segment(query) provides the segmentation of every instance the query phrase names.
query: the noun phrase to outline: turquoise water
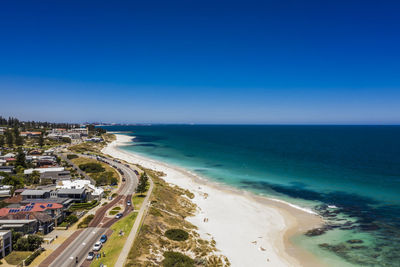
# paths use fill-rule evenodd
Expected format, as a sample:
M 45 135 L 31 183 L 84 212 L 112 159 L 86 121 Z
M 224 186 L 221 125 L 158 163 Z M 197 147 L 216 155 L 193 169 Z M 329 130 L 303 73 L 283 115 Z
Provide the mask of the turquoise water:
M 127 150 L 183 167 L 209 179 L 260 194 L 277 197 L 311 208 L 320 213 L 329 222 L 325 233 L 310 237 L 304 235 L 296 238 L 296 242 L 324 258 L 341 258 L 343 263 L 359 266 L 400 266 L 400 193 L 400 126 L 394 126 L 213 126 L 156 125 L 152 126 L 114 126 L 105 128 L 111 131 L 130 131 L 135 138 L 131 146 L 123 148 Z

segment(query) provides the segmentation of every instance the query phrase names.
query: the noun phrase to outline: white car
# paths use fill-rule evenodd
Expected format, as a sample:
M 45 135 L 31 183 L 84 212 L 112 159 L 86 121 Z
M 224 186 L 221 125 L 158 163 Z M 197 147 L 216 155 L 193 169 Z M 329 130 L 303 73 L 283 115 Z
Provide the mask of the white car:
M 95 243 L 93 247 L 93 251 L 99 251 L 102 247 L 102 243 L 99 241 Z
M 127 205 L 130 206 L 131 206 L 131 201 L 127 201 Z
M 91 251 L 88 253 L 87 260 L 93 260 L 95 255 L 94 252 Z

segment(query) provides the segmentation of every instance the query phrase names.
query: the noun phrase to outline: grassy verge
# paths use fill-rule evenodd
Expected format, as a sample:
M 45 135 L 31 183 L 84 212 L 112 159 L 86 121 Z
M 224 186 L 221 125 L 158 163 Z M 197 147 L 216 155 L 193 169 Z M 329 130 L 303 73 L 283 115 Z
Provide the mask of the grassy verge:
M 90 266 L 98 267 L 101 264 L 108 266 L 114 266 L 123 247 L 133 225 L 135 221 L 137 214 L 136 212 L 132 212 L 127 216 L 123 218 L 110 227 L 113 232 L 104 245 L 101 251 L 105 253 L 106 257 L 103 257 L 98 260 L 93 260 Z M 123 230 L 124 235 L 120 237 L 119 232 Z
M 27 257 L 31 255 L 33 253 L 30 251 L 12 251 L 10 254 L 5 257 L 5 261 L 9 264 L 13 265 L 17 265 L 27 258 Z
M 107 266 L 113 266 L 118 258 L 119 255 L 132 228 L 136 218 L 138 212 L 133 212 L 113 225 L 111 228 L 113 232 L 104 246 L 101 251 L 106 253 L 106 258 L 103 257 L 99 260 L 95 260 L 91 263 L 91 267 L 95 267 L 100 266 L 101 263 Z M 140 209 L 147 191 L 142 195 L 135 194 L 132 198 L 132 202 L 136 210 Z M 115 207 L 109 212 L 115 212 L 115 214 L 119 212 L 121 208 L 119 207 Z M 125 233 L 122 237 L 118 234 L 121 230 Z

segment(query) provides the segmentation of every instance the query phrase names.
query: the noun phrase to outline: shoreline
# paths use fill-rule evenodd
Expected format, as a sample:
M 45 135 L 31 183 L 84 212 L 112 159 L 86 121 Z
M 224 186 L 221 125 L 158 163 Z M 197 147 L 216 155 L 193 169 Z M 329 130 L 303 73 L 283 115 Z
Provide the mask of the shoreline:
M 116 133 L 117 140 L 108 145 L 101 152 L 150 169 L 164 172 L 166 176 L 162 178 L 169 183 L 191 191 L 195 196 L 191 201 L 197 205 L 198 209 L 196 215 L 186 219 L 198 227 L 198 231 L 201 236 L 209 240 L 214 239 L 221 254 L 227 256 L 233 266 L 323 266 L 316 256 L 292 243 L 291 238 L 308 230 L 321 226 L 323 222 L 322 218 L 313 212 L 283 201 L 256 195 L 252 193 L 211 182 L 179 167 L 172 166 L 164 163 L 122 150 L 119 147 L 131 144 L 134 137 Z

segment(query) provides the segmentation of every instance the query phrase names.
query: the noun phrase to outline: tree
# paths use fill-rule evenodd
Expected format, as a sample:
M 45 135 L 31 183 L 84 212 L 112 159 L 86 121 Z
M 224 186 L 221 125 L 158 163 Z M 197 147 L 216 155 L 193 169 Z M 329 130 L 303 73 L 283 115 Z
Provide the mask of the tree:
M 15 165 L 16 167 L 19 166 L 23 166 L 21 167 L 26 168 L 27 164 L 26 166 L 26 159 L 25 154 L 20 147 L 18 150 L 18 153 L 16 159 Z
M 14 139 L 13 141 L 13 136 L 10 130 L 7 129 L 5 132 L 6 143 L 7 143 L 9 147 L 13 147 Z
M 148 178 L 146 173 L 144 173 L 140 176 L 138 185 L 136 189 L 136 193 L 140 194 L 141 195 L 146 192 L 147 182 L 148 182 Z
M 19 237 L 14 245 L 14 249 L 18 251 L 33 251 L 40 247 L 40 246 L 43 242 L 43 238 L 37 235 L 32 234 L 34 235 L 28 235 L 28 237 Z
M 5 140 L 3 135 L 1 135 L 0 138 L 0 146 L 1 148 L 4 147 L 5 143 Z
M 38 143 L 40 147 L 43 147 L 44 143 L 44 139 L 43 132 L 39 137 Z
M 20 132 L 18 127 L 16 126 L 13 127 L 13 133 L 16 147 L 17 146 L 22 146 L 23 144 L 23 139 L 20 135 Z
M 26 176 L 26 180 L 27 184 L 39 184 L 40 182 L 40 173 L 37 171 L 33 171 L 31 175 Z

